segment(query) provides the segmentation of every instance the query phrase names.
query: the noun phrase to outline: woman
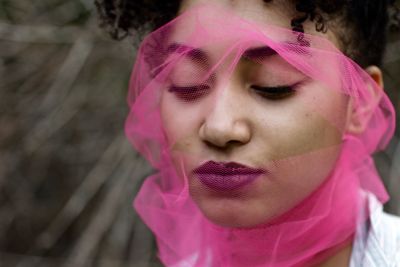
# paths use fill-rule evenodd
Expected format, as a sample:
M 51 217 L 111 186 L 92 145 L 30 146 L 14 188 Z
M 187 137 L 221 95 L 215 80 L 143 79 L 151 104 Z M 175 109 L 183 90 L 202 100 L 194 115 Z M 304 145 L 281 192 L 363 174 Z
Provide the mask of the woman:
M 382 213 L 381 208 L 388 196 L 375 170 L 370 154 L 385 147 L 394 132 L 394 110 L 383 90 L 382 74 L 379 68 L 384 46 L 387 2 L 343 1 L 234 1 L 184 0 L 164 5 L 168 11 L 177 13 L 175 18 L 146 37 L 139 50 L 131 81 L 129 100 L 131 111 L 126 123 L 126 133 L 138 151 L 142 153 L 159 172 L 146 180 L 135 202 L 135 208 L 157 237 L 159 257 L 166 266 L 400 266 L 400 220 Z M 104 1 L 103 14 L 127 31 L 134 24 L 126 14 L 134 12 L 135 3 L 125 2 L 125 13 L 116 12 L 112 1 Z M 377 239 L 388 245 L 378 245 Z

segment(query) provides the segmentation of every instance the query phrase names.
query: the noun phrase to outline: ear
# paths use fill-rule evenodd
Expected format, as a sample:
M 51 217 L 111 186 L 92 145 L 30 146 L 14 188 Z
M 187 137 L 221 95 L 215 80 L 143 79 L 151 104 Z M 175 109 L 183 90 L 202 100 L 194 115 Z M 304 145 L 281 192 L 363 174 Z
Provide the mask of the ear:
M 382 72 L 380 68 L 374 65 L 367 67 L 365 70 L 371 77 L 379 86 L 379 87 L 383 89 L 384 87 L 383 77 Z
M 366 86 L 369 91 L 372 98 L 369 102 L 372 104 L 359 107 L 356 109 L 353 102 L 353 99 L 350 99 L 347 112 L 348 116 L 347 119 L 346 132 L 355 135 L 362 133 L 365 129 L 370 117 L 375 107 L 374 103 L 380 98 L 384 85 L 382 72 L 380 68 L 376 66 L 372 65 L 364 69 L 369 75 L 375 83 L 370 80 L 366 81 L 367 86 Z

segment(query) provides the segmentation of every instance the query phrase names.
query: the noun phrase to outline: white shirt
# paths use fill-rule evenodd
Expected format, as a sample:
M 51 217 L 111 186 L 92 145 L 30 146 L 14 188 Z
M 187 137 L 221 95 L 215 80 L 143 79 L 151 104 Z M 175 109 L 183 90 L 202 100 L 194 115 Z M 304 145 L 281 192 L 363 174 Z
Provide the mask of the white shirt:
M 351 256 L 350 267 L 400 267 L 400 217 L 394 216 L 384 212 L 382 205 L 373 194 L 367 193 L 369 211 L 371 211 L 370 217 L 367 223 L 358 228 L 355 239 L 353 243 L 353 248 Z

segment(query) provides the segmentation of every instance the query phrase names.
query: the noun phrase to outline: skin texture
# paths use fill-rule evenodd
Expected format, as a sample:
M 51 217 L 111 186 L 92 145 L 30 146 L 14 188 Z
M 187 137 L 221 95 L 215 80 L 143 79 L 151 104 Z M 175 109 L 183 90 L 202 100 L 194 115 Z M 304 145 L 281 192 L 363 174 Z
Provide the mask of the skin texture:
M 270 57 L 267 63 L 261 67 L 253 62 L 240 61 L 228 80 L 222 81 L 217 76 L 208 93 L 200 96 L 194 101 L 184 101 L 175 93 L 164 90 L 161 97 L 161 112 L 165 133 L 169 143 L 175 166 L 182 178 L 188 180 L 190 194 L 206 217 L 217 224 L 228 227 L 255 227 L 271 221 L 288 211 L 318 188 L 329 175 L 338 157 L 344 132 L 352 132 L 362 131 L 352 113 L 351 104 L 345 96 L 305 76 L 277 55 Z M 228 162 L 232 161 L 256 168 L 266 168 L 267 173 L 245 188 L 231 192 L 222 193 L 205 188 L 190 171 L 209 160 L 220 162 Z M 238 1 L 218 0 L 218 3 L 230 8 L 247 20 L 289 28 L 288 23 L 293 14 L 281 5 L 254 0 Z M 252 85 L 271 86 L 295 85 L 297 90 L 293 93 L 280 99 L 268 99 L 253 90 Z M 199 71 L 199 67 L 188 62 L 171 73 L 171 83 L 180 86 L 190 85 L 193 72 Z M 351 241 L 349 244 L 321 266 L 347 266 L 351 251 Z M 339 47 L 339 43 L 334 33 L 330 32 L 325 33 L 317 32 L 313 23 L 305 21 L 304 28 L 306 33 L 323 36 Z M 378 67 L 369 67 L 367 70 L 375 80 L 382 85 L 381 73 Z M 197 4 L 208 0 L 184 0 L 181 6 L 180 13 Z M 212 58 L 217 58 L 222 47 L 215 47 L 205 52 Z

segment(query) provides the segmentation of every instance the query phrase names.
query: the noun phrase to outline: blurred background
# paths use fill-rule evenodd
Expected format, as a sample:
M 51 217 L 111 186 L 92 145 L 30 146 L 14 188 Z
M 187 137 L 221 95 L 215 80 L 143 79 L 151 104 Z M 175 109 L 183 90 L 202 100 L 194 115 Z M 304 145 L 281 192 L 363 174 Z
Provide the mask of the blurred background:
M 156 259 L 155 244 L 150 232 L 137 216 L 131 204 L 144 178 L 153 172 L 142 158 L 138 156 L 124 137 L 123 126 L 127 113 L 126 96 L 129 76 L 134 60 L 139 38 L 126 39 L 120 42 L 113 41 L 98 27 L 97 14 L 92 0 L 45 0 L 37 1 L 15 0 L 0 0 L 0 266 L 29 266 L 161 266 Z M 385 210 L 394 214 L 400 214 L 400 158 L 399 129 L 387 150 L 376 155 L 375 159 L 386 186 L 391 196 L 391 201 L 385 205 Z M 386 89 L 398 111 L 400 105 L 400 32 L 391 33 L 384 66 L 384 73 Z

